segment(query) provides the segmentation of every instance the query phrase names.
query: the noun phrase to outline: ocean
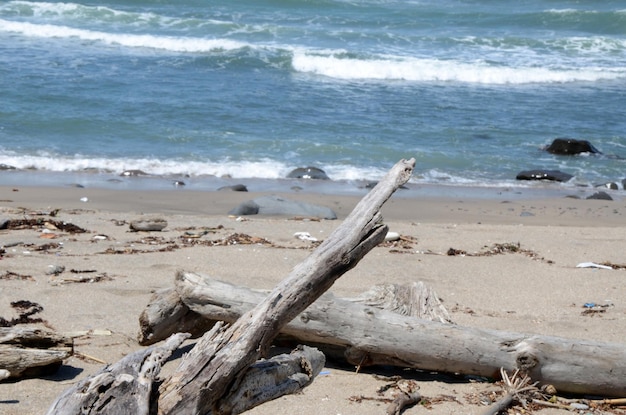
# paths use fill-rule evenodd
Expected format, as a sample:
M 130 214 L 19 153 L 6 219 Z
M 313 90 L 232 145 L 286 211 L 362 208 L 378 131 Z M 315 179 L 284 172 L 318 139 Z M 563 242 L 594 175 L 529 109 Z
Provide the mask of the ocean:
M 487 0 L 279 0 L 179 1 L 139 0 L 52 2 L 0 0 L 0 164 L 16 168 L 0 171 L 0 185 L 27 181 L 33 184 L 76 183 L 88 186 L 127 186 L 136 178 L 119 177 L 124 170 L 141 170 L 151 175 L 148 183 L 171 186 L 173 177 L 182 177 L 188 188 L 209 188 L 225 180 L 256 183 L 280 183 L 293 168 L 313 166 L 323 169 L 334 183 L 353 184 L 378 180 L 398 159 L 414 157 L 417 165 L 410 183 L 475 187 L 531 187 L 539 184 L 515 180 L 518 172 L 531 169 L 559 170 L 574 176 L 569 182 L 548 184 L 559 187 L 591 186 L 626 179 L 626 1 L 558 0 L 501 1 Z M 541 150 L 558 136 L 590 141 L 603 155 L 556 156 Z

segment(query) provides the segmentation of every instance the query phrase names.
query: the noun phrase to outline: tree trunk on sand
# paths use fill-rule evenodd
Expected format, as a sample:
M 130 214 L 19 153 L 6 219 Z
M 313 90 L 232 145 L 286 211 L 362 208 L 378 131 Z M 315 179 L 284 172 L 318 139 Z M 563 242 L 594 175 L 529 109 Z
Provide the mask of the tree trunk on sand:
M 415 159 L 399 161 L 378 185 L 365 196 L 341 225 L 281 282 L 264 300 L 229 327 L 218 324 L 203 336 L 182 360 L 178 368 L 161 385 L 157 394 L 150 393 L 142 395 L 144 400 L 156 396 L 155 400 L 149 402 L 150 412 L 162 414 L 197 414 L 220 413 L 223 399 L 239 388 L 251 366 L 262 356 L 266 356 L 274 338 L 287 323 L 304 310 L 328 289 L 341 275 L 355 266 L 368 251 L 383 241 L 388 229 L 383 223 L 380 209 L 397 188 L 407 182 L 412 173 Z M 133 389 L 125 388 L 114 395 L 120 409 L 124 399 L 134 402 L 124 391 Z M 49 413 L 97 413 L 84 411 L 79 405 L 75 411 L 54 412 L 54 407 L 62 407 L 63 402 L 57 400 Z M 102 410 L 112 400 L 110 395 L 106 400 L 99 402 L 98 410 Z M 122 381 L 137 383 L 136 377 L 123 376 Z M 97 388 L 101 396 L 106 395 L 106 388 Z
M 245 288 L 239 289 L 232 285 L 188 272 L 178 272 L 176 278 L 176 288 L 167 288 L 155 292 L 139 318 L 140 328 L 137 341 L 143 345 L 150 345 L 165 339 L 178 331 L 188 332 L 194 337 L 199 337 L 209 330 L 216 321 L 233 322 L 243 313 L 241 307 L 234 306 L 236 313 L 228 313 L 228 310 L 219 310 L 219 303 L 214 303 L 218 308 L 204 309 L 219 297 L 224 307 L 229 308 L 245 299 L 250 309 L 259 302 L 259 296 L 267 294 L 257 291 L 255 295 Z M 398 314 L 445 323 L 451 323 L 449 314 L 433 290 L 420 281 L 409 285 L 389 284 L 376 285 L 358 297 L 347 300 L 394 312 Z M 208 315 L 202 316 L 203 311 Z M 181 300 L 181 293 L 185 298 Z
M 626 349 L 625 345 L 471 328 L 406 316 L 373 307 L 371 301 L 362 302 L 365 295 L 358 301 L 336 298 L 327 293 L 284 327 L 280 334 L 294 338 L 296 342 L 314 345 L 329 355 L 340 351 L 349 363 L 360 366 L 383 364 L 454 373 L 469 374 L 497 378 L 501 367 L 511 372 L 517 369 L 524 371 L 535 381 L 555 386 L 558 391 L 605 396 L 626 396 Z M 180 272 L 176 279 L 176 290 L 181 300 L 192 312 L 209 320 L 234 321 L 264 299 L 263 293 L 221 282 L 192 273 Z

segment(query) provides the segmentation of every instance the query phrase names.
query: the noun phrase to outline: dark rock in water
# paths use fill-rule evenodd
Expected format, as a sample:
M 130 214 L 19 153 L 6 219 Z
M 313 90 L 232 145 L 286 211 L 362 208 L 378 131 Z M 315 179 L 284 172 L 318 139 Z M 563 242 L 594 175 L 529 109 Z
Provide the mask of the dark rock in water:
M 122 176 L 127 177 L 142 176 L 149 176 L 149 174 L 141 170 L 126 170 L 119 175 Z
M 293 216 L 316 217 L 324 219 L 336 219 L 337 217 L 334 211 L 327 207 L 296 201 L 290 200 L 277 196 L 265 196 L 244 202 L 237 207 L 228 212 L 229 215 L 252 215 L 256 214 L 269 215 L 288 215 Z
M 9 165 L 1 163 L 0 164 L 0 171 L 12 170 L 16 170 L 16 167 Z
M 7 229 L 9 225 L 10 221 L 10 219 L 6 218 L 0 218 L 0 229 Z
M 242 184 L 234 184 L 236 185 L 225 186 L 218 188 L 218 191 L 232 191 L 243 192 L 247 192 L 248 190 L 246 186 Z
M 625 190 L 626 188 L 626 179 L 625 179 L 618 183 L 616 182 L 610 182 L 599 185 L 594 186 L 596 187 L 604 187 L 608 189 L 615 190 Z
M 585 199 L 589 200 L 613 200 L 613 198 L 608 194 L 605 192 L 602 191 L 595 193 Z
M 589 141 L 583 140 L 579 140 L 567 138 L 556 138 L 550 145 L 544 148 L 550 153 L 560 155 L 574 155 L 582 153 L 587 153 L 600 154 L 601 152 L 596 149 Z
M 611 190 L 618 190 L 620 189 L 618 184 L 614 182 L 609 182 L 607 183 L 595 186 L 596 187 L 604 187 Z
M 130 226 L 131 231 L 162 231 L 168 224 L 165 219 L 156 218 L 156 219 L 139 220 L 131 221 Z
M 517 180 L 543 180 L 563 182 L 568 181 L 574 176 L 563 172 L 547 170 L 530 170 L 520 172 L 516 177 Z
M 323 170 L 315 167 L 307 167 L 305 168 L 298 168 L 291 171 L 287 176 L 287 178 L 309 179 L 324 180 L 329 180 L 329 178 Z
M 178 180 L 175 180 L 172 184 L 176 187 L 181 187 L 186 185 L 186 183 L 182 181 Z

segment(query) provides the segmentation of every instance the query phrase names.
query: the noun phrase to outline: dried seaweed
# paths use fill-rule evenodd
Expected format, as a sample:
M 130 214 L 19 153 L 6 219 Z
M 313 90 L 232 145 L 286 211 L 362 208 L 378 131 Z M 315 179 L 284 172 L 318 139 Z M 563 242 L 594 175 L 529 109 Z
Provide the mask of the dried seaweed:
M 77 273 L 75 277 L 65 277 L 53 278 L 49 281 L 54 285 L 73 283 L 92 283 L 104 281 L 110 281 L 114 279 L 105 272 L 92 275 L 94 271 L 87 271 L 88 275 L 81 275 Z
M 19 274 L 8 270 L 1 274 L 0 275 L 0 279 L 5 280 L 29 280 L 34 281 L 33 277 L 29 275 Z
M 0 316 L 0 327 L 11 327 L 20 324 L 32 324 L 45 322 L 40 318 L 31 318 L 31 316 L 43 311 L 43 307 L 36 303 L 26 300 L 21 300 L 10 303 L 11 307 L 15 309 L 18 313 L 18 317 L 8 320 Z
M 414 245 L 418 242 L 417 238 L 411 236 L 401 235 L 398 240 L 392 241 L 385 241 L 378 245 L 381 247 L 385 247 L 392 248 L 388 251 L 391 253 L 416 253 Z
M 243 245 L 249 245 L 253 244 L 264 245 L 269 245 L 274 246 L 274 244 L 265 238 L 253 236 L 241 233 L 235 233 L 223 238 L 218 240 L 214 240 L 210 242 L 213 246 L 220 246 Z
M 40 245 L 35 245 L 29 248 L 35 251 L 46 251 L 63 248 L 62 247 L 59 243 L 48 243 Z
M 11 230 L 32 229 L 37 229 L 46 226 L 46 224 L 53 225 L 57 229 L 71 234 L 84 233 L 88 231 L 71 223 L 60 221 L 41 218 L 34 218 L 32 219 L 13 219 L 8 221 L 6 228 Z
M 599 264 L 601 265 L 608 266 L 614 269 L 626 270 L 626 264 L 616 264 L 609 262 L 603 262 Z
M 550 260 L 546 260 L 534 251 L 522 248 L 520 242 L 515 243 L 496 243 L 489 247 L 485 246 L 481 252 L 469 253 L 465 250 L 453 248 L 449 248 L 445 255 L 450 256 L 472 256 L 476 257 L 497 255 L 511 253 L 521 254 L 537 260 L 545 261 L 549 263 L 554 263 Z

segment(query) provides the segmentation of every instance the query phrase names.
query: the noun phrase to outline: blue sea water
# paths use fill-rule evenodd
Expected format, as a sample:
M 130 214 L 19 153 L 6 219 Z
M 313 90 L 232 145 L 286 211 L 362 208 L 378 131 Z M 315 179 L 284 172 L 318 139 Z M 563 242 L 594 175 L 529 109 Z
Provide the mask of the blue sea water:
M 0 163 L 23 170 L 50 173 L 115 175 L 132 168 L 156 175 L 196 178 L 227 175 L 236 179 L 281 179 L 296 167 L 317 166 L 336 181 L 377 180 L 399 159 L 413 157 L 418 161 L 412 182 L 474 186 L 529 185 L 514 180 L 519 171 L 537 168 L 559 170 L 576 176 L 565 187 L 626 179 L 626 1 L 556 0 L 503 1 L 483 0 L 183 0 L 179 1 L 135 0 L 58 2 L 0 0 Z M 589 140 L 604 156 L 556 157 L 540 149 L 559 136 Z M 14 171 L 0 171 L 0 184 L 11 180 Z

